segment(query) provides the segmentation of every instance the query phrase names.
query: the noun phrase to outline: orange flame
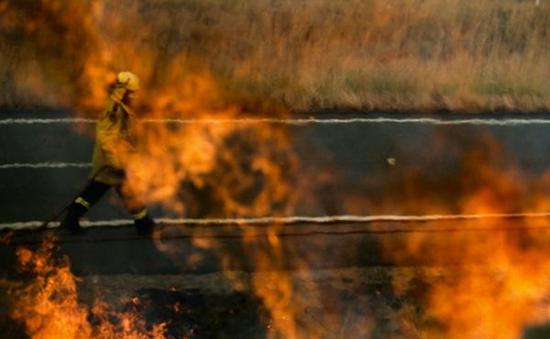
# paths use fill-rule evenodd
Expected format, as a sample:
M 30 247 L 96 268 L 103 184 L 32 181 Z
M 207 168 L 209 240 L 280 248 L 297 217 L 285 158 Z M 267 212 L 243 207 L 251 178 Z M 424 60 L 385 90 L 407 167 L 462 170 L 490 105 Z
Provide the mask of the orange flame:
M 440 265 L 441 277 L 430 282 L 424 313 L 425 319 L 435 319 L 440 326 L 434 328 L 419 326 L 419 331 L 428 337 L 468 338 L 520 338 L 528 326 L 547 323 L 550 319 L 548 312 L 548 297 L 550 293 L 547 243 L 550 233 L 540 227 L 546 224 L 547 220 L 504 220 L 486 219 L 458 223 L 452 225 L 458 232 L 436 234 L 420 233 L 405 236 L 398 240 L 389 240 L 384 245 L 384 252 L 387 257 L 397 261 L 425 258 Z M 467 192 L 460 200 L 459 213 L 545 212 L 548 205 L 544 179 L 530 186 L 521 180 L 522 174 L 516 170 L 499 167 L 501 150 L 493 140 L 488 140 L 463 154 L 462 172 L 457 177 L 458 182 Z M 423 205 L 420 198 L 417 208 L 430 214 L 430 205 Z M 399 295 L 404 287 L 396 276 L 396 291 Z
M 68 258 L 57 259 L 53 257 L 54 247 L 51 238 L 44 242 L 36 252 L 22 247 L 17 252 L 18 259 L 23 271 L 33 277 L 29 280 L 25 279 L 10 288 L 10 296 L 12 304 L 10 317 L 24 324 L 27 334 L 32 338 L 164 338 L 164 331 L 166 324 L 155 324 L 151 331 L 147 330 L 144 321 L 137 315 L 130 312 L 125 313 L 117 312 L 111 309 L 104 303 L 99 300 L 90 309 L 79 302 L 77 290 L 77 279 L 71 272 Z M 90 323 L 90 315 L 96 319 L 95 324 Z

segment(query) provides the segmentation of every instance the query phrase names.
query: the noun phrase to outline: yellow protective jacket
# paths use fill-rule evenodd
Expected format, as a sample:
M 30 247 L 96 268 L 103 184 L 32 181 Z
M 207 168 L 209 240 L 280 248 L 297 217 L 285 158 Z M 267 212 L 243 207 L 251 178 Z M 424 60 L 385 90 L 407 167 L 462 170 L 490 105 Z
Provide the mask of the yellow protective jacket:
M 96 131 L 96 138 L 92 162 L 92 172 L 90 177 L 97 181 L 111 185 L 121 185 L 125 178 L 125 172 L 129 159 L 135 151 L 134 147 L 135 141 L 135 116 L 131 110 L 123 103 L 118 99 L 115 92 L 108 100 L 105 111 L 101 114 L 97 122 Z

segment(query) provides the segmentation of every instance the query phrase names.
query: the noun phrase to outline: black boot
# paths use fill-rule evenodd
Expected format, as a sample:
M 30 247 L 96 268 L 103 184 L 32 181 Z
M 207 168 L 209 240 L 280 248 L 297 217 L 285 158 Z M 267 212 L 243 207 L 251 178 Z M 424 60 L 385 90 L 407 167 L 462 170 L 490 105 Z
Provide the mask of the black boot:
M 67 230 L 72 234 L 82 234 L 86 232 L 86 230 L 80 226 L 79 219 L 86 213 L 88 209 L 81 204 L 74 202 L 68 207 L 64 220 L 61 223 L 60 228 Z
M 144 217 L 137 219 L 134 220 L 134 226 L 135 224 L 137 234 L 142 235 L 151 235 L 153 232 L 155 225 L 154 220 L 147 215 L 144 216 Z

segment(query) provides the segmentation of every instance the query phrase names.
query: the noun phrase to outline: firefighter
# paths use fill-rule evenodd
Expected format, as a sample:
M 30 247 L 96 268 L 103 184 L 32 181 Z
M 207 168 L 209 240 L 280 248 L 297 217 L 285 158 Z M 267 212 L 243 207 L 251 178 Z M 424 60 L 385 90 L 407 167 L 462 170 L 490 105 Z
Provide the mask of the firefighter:
M 111 187 L 115 188 L 118 194 L 122 197 L 129 212 L 133 215 L 134 221 L 138 234 L 151 234 L 154 227 L 154 222 L 149 215 L 145 206 L 132 189 L 132 183 L 127 180 L 128 161 L 135 152 L 134 146 L 135 142 L 135 115 L 130 107 L 132 95 L 140 88 L 139 79 L 136 75 L 130 72 L 119 72 L 115 82 L 110 88 L 110 95 L 108 99 L 106 108 L 97 121 L 96 132 L 96 139 L 93 153 L 92 168 L 89 181 L 84 189 L 68 208 L 66 215 L 61 224 L 61 228 L 68 229 L 71 233 L 78 234 L 84 231 L 80 225 L 79 220 Z

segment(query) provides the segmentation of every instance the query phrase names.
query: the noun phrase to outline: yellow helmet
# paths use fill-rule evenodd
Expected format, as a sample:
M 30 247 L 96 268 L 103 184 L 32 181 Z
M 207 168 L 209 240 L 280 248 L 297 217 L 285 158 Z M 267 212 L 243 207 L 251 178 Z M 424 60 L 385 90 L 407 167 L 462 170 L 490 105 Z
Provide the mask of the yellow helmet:
M 127 89 L 131 91 L 136 91 L 140 89 L 140 81 L 138 77 L 134 73 L 127 71 L 122 72 L 118 73 L 117 78 L 117 83 L 122 85 Z

